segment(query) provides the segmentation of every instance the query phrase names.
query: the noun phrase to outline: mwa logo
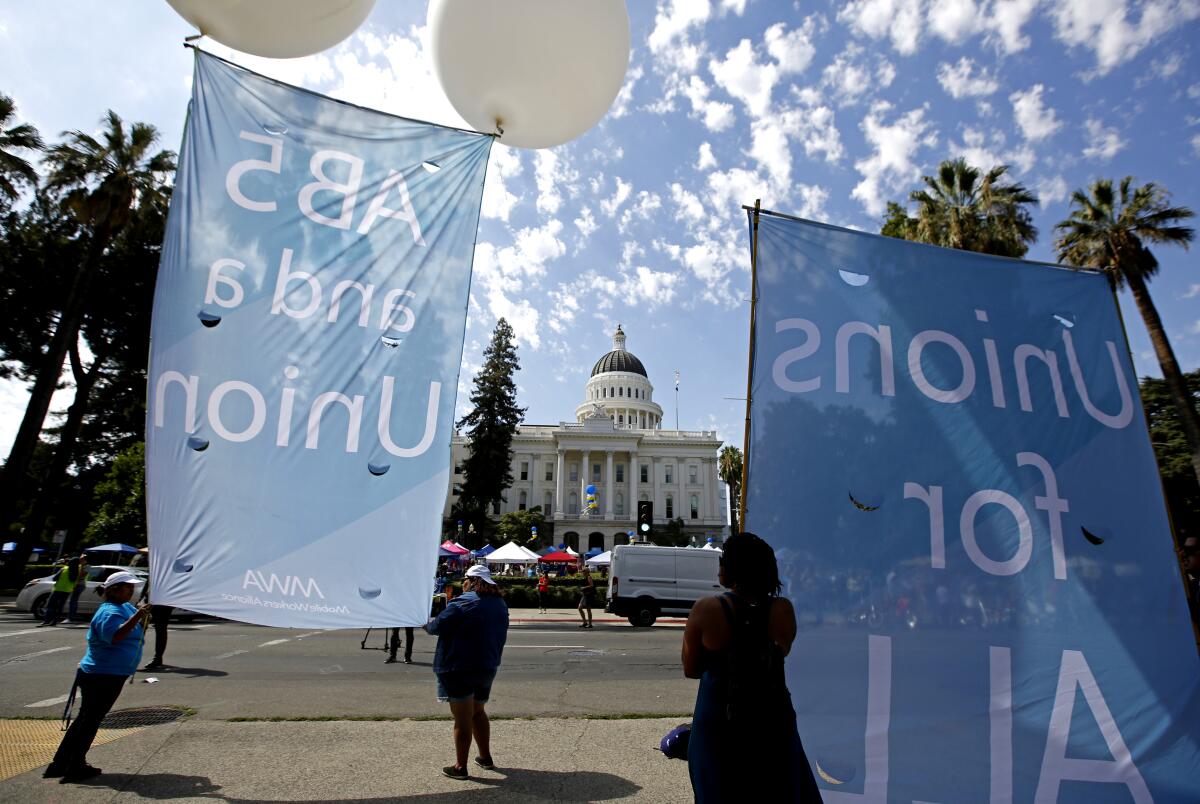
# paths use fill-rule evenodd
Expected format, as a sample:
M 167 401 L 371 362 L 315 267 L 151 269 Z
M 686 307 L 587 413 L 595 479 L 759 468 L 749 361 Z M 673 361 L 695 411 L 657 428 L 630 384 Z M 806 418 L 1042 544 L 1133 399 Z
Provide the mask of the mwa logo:
M 321 599 L 325 597 L 319 588 L 314 577 L 304 580 L 297 576 L 285 575 L 281 577 L 273 573 L 266 577 L 262 572 L 247 570 L 244 577 L 243 584 L 243 589 L 257 588 L 261 593 L 268 594 L 274 592 L 293 597 L 303 595 L 306 599 L 311 598 L 314 594 Z

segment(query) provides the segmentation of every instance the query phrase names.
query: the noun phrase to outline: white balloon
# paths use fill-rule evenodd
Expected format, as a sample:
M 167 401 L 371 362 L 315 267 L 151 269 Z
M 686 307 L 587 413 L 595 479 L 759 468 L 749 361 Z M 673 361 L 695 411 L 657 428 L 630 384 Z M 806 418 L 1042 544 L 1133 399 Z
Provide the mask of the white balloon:
M 610 107 L 624 80 L 630 52 L 630 25 L 625 0 L 430 0 L 428 18 L 434 70 L 450 102 L 469 124 L 484 133 L 502 129 L 501 143 L 517 147 L 544 148 L 570 141 L 595 125 Z
M 292 58 L 306 56 L 325 50 L 342 41 L 355 31 L 369 15 L 376 0 L 167 0 L 170 6 L 203 34 L 227 46 L 246 53 L 269 58 Z

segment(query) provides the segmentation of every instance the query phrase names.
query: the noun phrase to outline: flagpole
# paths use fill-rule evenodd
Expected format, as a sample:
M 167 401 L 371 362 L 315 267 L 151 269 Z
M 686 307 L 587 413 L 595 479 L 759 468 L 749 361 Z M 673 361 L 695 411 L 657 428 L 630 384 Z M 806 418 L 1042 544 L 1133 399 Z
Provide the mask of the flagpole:
M 744 428 L 744 441 L 742 467 L 742 479 L 739 503 L 739 528 L 744 531 L 746 527 L 746 507 L 749 472 L 751 413 L 755 340 L 757 292 L 757 253 L 759 222 L 761 199 L 756 199 L 753 211 L 752 226 L 751 263 L 751 304 L 747 378 L 746 409 Z
M 680 374 L 677 369 L 675 372 L 675 415 L 676 431 L 679 431 L 679 386 Z

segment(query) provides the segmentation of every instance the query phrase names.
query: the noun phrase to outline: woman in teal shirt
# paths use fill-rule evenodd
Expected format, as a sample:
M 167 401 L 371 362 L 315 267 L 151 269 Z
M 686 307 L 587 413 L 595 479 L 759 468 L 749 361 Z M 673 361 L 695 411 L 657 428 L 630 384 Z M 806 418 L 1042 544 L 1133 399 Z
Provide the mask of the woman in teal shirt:
M 143 622 L 149 609 L 148 604 L 134 605 L 130 603 L 138 579 L 132 573 L 121 571 L 109 576 L 98 591 L 105 599 L 91 621 L 87 636 L 88 648 L 77 672 L 75 684 L 82 696 L 80 712 L 64 736 L 52 762 L 43 774 L 44 778 L 61 778 L 62 782 L 82 781 L 100 774 L 101 770 L 87 764 L 86 757 L 100 725 L 118 698 L 123 684 L 136 670 L 141 657 L 144 638 Z

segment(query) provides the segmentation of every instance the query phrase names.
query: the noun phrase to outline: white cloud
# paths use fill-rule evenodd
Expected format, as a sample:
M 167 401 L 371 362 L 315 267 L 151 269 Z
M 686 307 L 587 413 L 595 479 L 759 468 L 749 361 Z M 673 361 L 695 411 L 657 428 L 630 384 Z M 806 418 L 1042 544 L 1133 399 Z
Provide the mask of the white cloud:
M 688 40 L 689 28 L 703 25 L 711 15 L 711 6 L 709 0 L 668 0 L 659 5 L 655 19 L 655 26 L 647 41 L 651 52 L 657 59 L 656 63 L 668 69 L 688 73 L 695 72 L 702 51 Z
M 1193 150 L 1197 156 L 1200 156 L 1200 135 L 1194 135 L 1190 141 L 1192 146 Z
M 776 188 L 786 188 L 791 182 L 792 157 L 786 132 L 776 119 L 761 120 L 754 128 L 749 155 L 756 160 L 761 168 L 765 169 Z
M 798 209 L 798 216 L 819 221 L 827 221 L 829 216 L 824 208 L 829 196 L 828 190 L 817 185 L 808 185 L 800 184 L 797 189 L 800 196 L 800 203 Z
M 802 142 L 807 156 L 812 157 L 823 152 L 826 162 L 835 163 L 845 154 L 836 124 L 834 111 L 828 106 L 820 105 L 820 93 L 802 92 L 796 94 L 807 108 L 789 109 L 780 115 L 782 128 L 792 137 Z
M 562 194 L 560 188 L 578 179 L 578 175 L 569 169 L 566 164 L 553 149 L 540 149 L 535 152 L 534 160 L 535 166 L 535 178 L 538 189 L 537 210 L 541 213 L 552 215 L 557 214 L 563 202 Z
M 614 193 L 611 197 L 600 202 L 600 207 L 603 214 L 608 217 L 613 217 L 619 209 L 630 196 L 632 189 L 632 184 L 624 181 L 619 176 L 615 178 L 617 187 Z
M 1135 23 L 1130 20 L 1132 8 L 1125 0 L 1058 0 L 1052 7 L 1056 37 L 1069 46 L 1080 46 L 1092 50 L 1096 59 L 1096 71 L 1100 76 L 1130 59 L 1152 42 L 1176 27 L 1200 17 L 1200 4 L 1194 0 L 1148 0 L 1140 5 L 1141 16 Z
M 922 26 L 921 0 L 854 0 L 845 4 L 838 14 L 837 20 L 848 25 L 856 34 L 874 39 L 888 38 L 899 53 L 909 55 L 916 52 Z
M 992 37 L 999 40 L 1002 51 L 1010 55 L 1023 50 L 1029 46 L 1030 42 L 1029 38 L 1023 34 L 1022 30 L 1033 14 L 1039 4 L 1039 0 L 995 0 L 988 26 L 992 32 Z
M 964 157 L 968 163 L 985 171 L 996 165 L 1002 164 L 1003 160 L 987 145 L 987 137 L 984 131 L 965 126 L 962 133 L 963 141 L 961 146 L 952 140 L 948 142 L 948 150 L 951 155 Z M 994 143 L 1002 146 L 1002 139 Z
M 885 102 L 877 102 L 862 121 L 860 127 L 873 150 L 871 156 L 856 162 L 855 167 L 864 177 L 852 190 L 852 197 L 859 200 L 868 214 L 878 216 L 883 214 L 889 195 L 900 192 L 919 178 L 920 172 L 913 159 L 920 146 L 935 146 L 937 137 L 925 115 L 926 108 L 912 109 L 889 124 L 885 120 L 885 115 L 892 107 Z
M 712 148 L 710 143 L 706 141 L 699 146 L 697 162 L 694 166 L 698 171 L 703 171 L 716 166 L 717 162 L 713 154 Z
M 1116 128 L 1105 128 L 1100 119 L 1090 118 L 1085 121 L 1086 134 L 1085 139 L 1086 146 L 1083 151 L 1084 157 L 1101 161 L 1108 161 L 1126 146 L 1127 142 L 1121 138 Z
M 639 65 L 628 69 L 622 86 L 606 115 L 616 120 L 628 114 L 635 86 L 644 74 L 643 66 Z
M 674 299 L 678 287 L 681 283 L 682 277 L 678 273 L 666 271 L 655 271 L 645 266 L 638 266 L 633 277 L 630 278 L 629 286 L 633 293 L 634 299 L 642 301 L 651 309 Z
M 521 199 L 507 188 L 506 181 L 521 174 L 523 168 L 520 151 L 497 143 L 493 147 L 487 169 L 481 211 L 482 217 L 508 221 L 511 211 Z
M 945 41 L 956 44 L 984 29 L 985 21 L 983 9 L 972 0 L 934 0 L 930 6 L 927 17 L 932 31 Z
M 672 200 L 676 206 L 675 220 L 683 220 L 694 226 L 700 225 L 706 219 L 706 214 L 699 198 L 693 193 L 678 183 L 673 183 L 670 188 Z
M 710 87 L 699 75 L 693 75 L 680 86 L 680 91 L 691 103 L 693 113 L 701 118 L 706 128 L 711 132 L 718 133 L 729 128 L 735 121 L 734 109 L 733 105 L 728 103 L 709 99 Z
M 573 222 L 580 232 L 583 239 L 586 240 L 598 229 L 598 225 L 589 206 L 582 206 L 579 215 Z
M 1190 329 L 1190 333 L 1200 335 L 1200 319 L 1193 323 Z
M 1044 208 L 1051 204 L 1065 201 L 1068 197 L 1068 186 L 1064 178 L 1060 174 L 1056 176 L 1039 180 L 1036 185 L 1035 189 L 1041 207 Z
M 640 191 L 631 205 L 624 210 L 618 223 L 618 231 L 624 235 L 635 220 L 645 220 L 652 217 L 654 212 L 662 207 L 661 198 L 655 193 L 644 191 Z
M 1183 294 L 1182 298 L 1187 299 L 1200 297 L 1200 283 L 1192 284 L 1187 291 Z
M 742 101 L 750 115 L 757 118 L 764 115 L 770 107 L 772 90 L 780 72 L 778 65 L 758 63 L 749 39 L 742 39 L 738 46 L 728 51 L 723 61 L 710 60 L 709 69 L 718 85 L 734 98 Z
M 832 95 L 838 99 L 839 105 L 846 106 L 853 105 L 863 98 L 878 84 L 885 86 L 894 78 L 894 70 L 884 58 L 878 57 L 876 76 L 872 76 L 872 69 L 865 61 L 863 48 L 850 43 L 823 71 L 823 83 L 832 88 Z
M 955 64 L 943 63 L 939 65 L 937 77 L 943 89 L 955 99 L 990 95 L 998 90 L 999 85 L 995 77 L 984 68 L 980 68 L 978 74 L 975 74 L 976 64 L 969 58 L 964 56 Z
M 1054 109 L 1045 106 L 1042 97 L 1045 87 L 1041 84 L 1037 84 L 1023 92 L 1014 92 L 1009 97 L 1012 104 L 1016 121 L 1025 139 L 1032 142 L 1044 139 L 1052 135 L 1060 129 L 1062 124 L 1057 118 Z
M 813 37 L 818 28 L 818 19 L 814 16 L 809 16 L 800 27 L 788 32 L 785 24 L 778 23 L 769 27 L 763 34 L 768 54 L 777 62 L 781 75 L 801 73 L 809 66 L 816 52 Z

